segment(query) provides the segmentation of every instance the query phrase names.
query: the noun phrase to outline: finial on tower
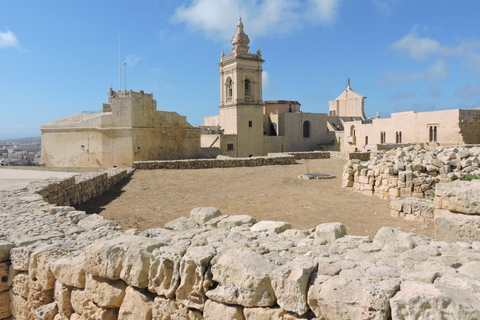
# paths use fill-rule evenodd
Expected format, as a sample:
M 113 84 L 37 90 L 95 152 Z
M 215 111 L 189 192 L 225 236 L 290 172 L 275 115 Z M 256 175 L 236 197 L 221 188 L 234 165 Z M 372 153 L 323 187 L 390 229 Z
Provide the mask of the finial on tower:
M 239 17 L 239 21 L 237 25 L 237 30 L 236 34 L 232 37 L 232 41 L 231 42 L 233 46 L 233 48 L 232 49 L 234 53 L 248 53 L 248 49 L 249 49 L 248 45 L 250 41 L 249 40 L 248 35 L 246 35 L 243 29 L 242 17 Z
M 351 90 L 350 81 L 352 79 L 348 78 L 347 83 L 347 89 Z

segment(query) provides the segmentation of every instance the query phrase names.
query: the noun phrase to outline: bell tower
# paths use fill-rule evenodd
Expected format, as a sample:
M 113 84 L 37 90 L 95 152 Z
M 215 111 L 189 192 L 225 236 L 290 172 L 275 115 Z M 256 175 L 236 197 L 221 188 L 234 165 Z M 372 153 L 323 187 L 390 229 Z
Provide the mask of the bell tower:
M 263 110 L 262 87 L 262 65 L 264 61 L 261 57 L 261 52 L 259 48 L 256 54 L 249 53 L 249 39 L 245 32 L 241 18 L 239 18 L 236 32 L 232 39 L 232 53 L 226 55 L 222 51 L 221 60 L 218 64 L 220 68 L 220 125 L 224 131 L 224 153 L 229 156 L 239 157 L 258 156 L 263 155 Z

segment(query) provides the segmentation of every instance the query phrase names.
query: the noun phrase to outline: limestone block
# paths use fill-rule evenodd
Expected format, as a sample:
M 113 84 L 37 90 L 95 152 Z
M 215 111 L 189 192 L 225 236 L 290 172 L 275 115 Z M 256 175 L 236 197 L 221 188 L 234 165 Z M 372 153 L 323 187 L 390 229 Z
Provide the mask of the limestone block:
M 79 221 L 77 225 L 82 228 L 86 230 L 92 230 L 96 229 L 100 227 L 106 227 L 110 228 L 119 225 L 115 222 L 110 220 L 105 219 L 101 216 L 97 214 L 89 214 L 84 218 Z
M 435 195 L 442 198 L 442 209 L 446 209 L 455 212 L 466 214 L 480 214 L 480 180 L 473 180 L 471 181 L 456 181 L 449 183 L 437 183 L 435 191 Z
M 437 240 L 448 241 L 448 242 L 465 241 L 469 242 L 476 241 L 480 241 L 480 216 L 466 215 L 452 213 L 447 210 L 435 209 L 435 221 L 437 233 Z
M 457 269 L 458 273 L 465 275 L 469 277 L 478 281 L 480 281 L 480 261 L 470 261 Z
M 82 311 L 82 316 L 78 317 L 78 319 L 85 320 L 114 320 L 118 319 L 118 309 L 114 309 L 104 308 L 98 306 L 94 303 L 92 301 L 88 300 Z M 70 317 L 73 319 L 75 314 Z
M 191 218 L 184 217 L 180 217 L 178 218 L 173 220 L 166 223 L 165 226 L 166 229 L 178 231 L 185 231 L 185 230 L 198 228 L 199 226 L 195 220 Z
M 24 298 L 27 298 L 28 294 L 29 284 L 30 278 L 27 273 L 19 273 L 14 277 L 12 282 L 11 291 L 16 295 L 18 295 Z
M 65 285 L 58 281 L 56 281 L 54 291 L 54 298 L 56 302 L 58 309 L 58 313 L 63 316 L 68 317 L 74 312 L 73 308 L 70 301 L 71 300 L 71 296 L 72 288 Z
M 248 215 L 231 215 L 222 220 L 218 222 L 217 227 L 220 228 L 227 229 L 231 229 L 236 226 L 245 225 L 249 226 L 253 225 L 256 221 L 256 219 L 255 218 Z
M 140 291 L 134 288 L 129 286 L 125 292 L 125 297 L 121 306 L 119 310 L 118 320 L 150 320 L 152 316 L 152 311 L 153 299 L 149 297 Z
M 179 303 L 174 300 L 166 299 L 159 296 L 155 298 L 152 308 L 152 320 L 172 320 L 176 319 L 187 320 L 199 320 L 203 319 L 202 315 L 199 311 L 190 310 L 186 307 L 180 303 Z
M 27 293 L 28 308 L 30 312 L 43 305 L 48 304 L 54 302 L 53 295 L 53 290 L 45 290 L 41 285 L 39 281 L 35 281 L 31 279 L 29 280 L 28 295 Z
M 398 290 L 400 281 L 392 279 L 374 282 L 370 282 L 359 280 L 349 280 L 341 277 L 327 280 L 320 285 L 316 284 L 310 287 L 308 294 L 308 304 L 317 317 L 328 319 L 386 319 L 388 316 L 389 300 Z
M 281 233 L 288 229 L 291 229 L 291 224 L 287 222 L 275 221 L 261 221 L 256 223 L 251 227 L 251 231 L 254 232 L 258 232 L 277 233 Z
M 84 266 L 85 272 L 89 273 L 95 276 L 112 280 L 116 280 L 120 279 L 120 275 L 122 268 L 122 260 L 124 255 L 123 244 L 130 236 L 128 235 L 109 240 L 100 240 L 93 243 L 88 247 L 86 248 L 84 262 Z
M 53 319 L 58 312 L 57 304 L 55 302 L 48 304 L 39 307 L 34 311 L 35 319 L 42 320 L 53 320 Z
M 195 308 L 199 310 L 203 310 L 204 303 L 206 299 L 205 293 L 212 284 L 206 273 L 208 269 L 210 261 L 214 256 L 216 252 L 212 246 L 201 246 L 197 247 L 190 247 L 182 258 L 180 264 L 180 269 L 181 281 L 179 286 L 176 291 L 176 297 L 177 301 L 188 307 Z
M 54 316 L 53 320 L 74 320 L 67 317 L 63 316 L 58 313 Z
M 10 257 L 12 265 L 15 270 L 22 271 L 27 271 L 28 269 L 29 259 L 30 255 L 33 250 L 30 246 L 26 246 L 28 247 L 22 247 L 12 248 L 10 251 Z
M 222 320 L 226 319 L 235 320 L 244 320 L 245 318 L 243 312 L 243 308 L 239 306 L 228 305 L 208 299 L 205 304 L 203 315 L 204 320 Z
M 86 294 L 84 290 L 79 290 L 81 289 L 74 288 L 71 292 L 71 304 L 73 309 L 76 313 L 81 315 L 82 314 L 84 309 L 88 304 L 90 300 L 86 297 Z
M 289 262 L 281 267 L 274 270 L 271 274 L 271 280 L 274 291 L 277 298 L 277 303 L 282 309 L 302 315 L 306 313 L 309 309 L 307 302 L 307 288 L 311 274 L 316 269 L 318 264 L 312 260 L 308 259 L 298 259 Z
M 36 278 L 40 283 L 45 290 L 49 290 L 54 288 L 55 278 L 52 272 L 50 267 L 52 262 L 59 254 L 57 245 L 50 245 L 46 246 L 40 246 L 35 249 L 30 255 L 29 261 L 28 272 L 32 279 Z
M 322 238 L 326 240 L 330 243 L 334 243 L 337 238 L 340 238 L 347 234 L 346 231 L 345 226 L 341 223 L 337 222 L 333 222 L 331 223 L 327 223 L 318 225 L 315 230 L 315 238 Z
M 125 296 L 125 292 L 127 285 L 122 281 L 114 281 L 100 278 L 87 274 L 86 277 L 85 293 L 87 298 L 95 302 L 98 306 L 102 307 L 111 308 L 118 308 L 120 307 Z
M 28 319 L 29 315 L 28 303 L 27 300 L 17 295 L 10 294 L 9 299 L 11 304 L 6 304 L 0 303 L 0 314 L 9 314 L 13 315 L 14 319 L 22 320 L 24 319 Z M 2 295 L 6 293 L 0 293 L 0 302 L 6 301 L 6 297 Z M 9 309 L 11 305 L 11 310 Z
M 387 245 L 392 246 L 396 246 L 405 248 L 412 249 L 420 245 L 429 244 L 431 241 L 431 239 L 425 236 L 411 233 L 407 233 L 403 232 L 398 229 L 389 227 L 382 227 L 377 233 L 372 243 L 378 246 L 379 248 L 383 248 Z
M 403 211 L 403 202 L 398 200 L 391 200 L 390 203 L 390 208 L 393 210 L 400 211 L 398 212 Z
M 466 319 L 471 319 L 480 318 L 480 302 L 473 294 L 456 290 L 452 288 L 441 287 L 426 283 L 413 281 L 404 281 L 401 285 L 401 289 L 394 297 L 390 299 L 391 312 L 393 320 L 400 319 Z
M 13 247 L 14 249 L 14 244 L 8 241 L 2 240 L 0 240 L 0 262 L 4 262 L 5 261 L 10 260 L 10 251 Z
M 290 313 L 280 308 L 244 308 L 244 312 L 245 320 L 294 320 L 307 319 L 320 320 L 320 318 L 314 318 L 295 315 L 297 314 Z
M 198 207 L 200 208 L 195 208 L 191 211 L 190 216 L 191 219 L 195 220 L 198 225 L 202 225 L 208 221 L 214 218 L 221 216 L 221 213 L 219 209 L 214 207 Z
M 150 265 L 150 261 L 152 257 L 152 251 L 164 245 L 164 243 L 160 240 L 152 238 L 145 238 L 136 236 L 132 236 L 124 243 L 123 248 L 124 252 L 122 264 L 122 269 L 119 277 L 129 285 L 140 288 L 144 288 L 148 287 L 148 272 Z
M 162 295 L 168 298 L 173 298 L 180 282 L 180 262 L 186 250 L 184 247 L 176 246 L 165 246 L 167 247 L 162 247 L 153 251 L 149 271 L 148 281 L 149 280 L 148 288 L 151 292 L 155 292 L 159 295 Z
M 241 305 L 245 307 L 255 307 L 259 306 L 266 307 L 275 305 L 276 299 L 271 283 L 270 274 L 274 267 L 273 263 L 260 254 L 248 248 L 234 248 L 222 252 L 212 263 L 211 271 L 213 280 L 218 282 L 218 286 L 213 290 L 207 292 L 207 296 L 212 299 L 224 303 Z
M 9 317 L 12 315 L 12 311 L 10 307 L 10 295 L 8 291 L 3 291 L 5 292 L 0 292 L 0 319 L 4 319 Z M 20 299 L 22 299 L 21 296 Z
M 54 261 L 51 265 L 51 269 L 54 276 L 57 280 L 66 285 L 79 288 L 84 288 L 85 286 L 84 256 L 81 255 L 76 257 L 67 257 L 58 259 Z
M 9 265 L 5 262 L 1 263 L 0 264 L 0 292 L 7 291 L 9 288 L 8 282 L 9 276 Z

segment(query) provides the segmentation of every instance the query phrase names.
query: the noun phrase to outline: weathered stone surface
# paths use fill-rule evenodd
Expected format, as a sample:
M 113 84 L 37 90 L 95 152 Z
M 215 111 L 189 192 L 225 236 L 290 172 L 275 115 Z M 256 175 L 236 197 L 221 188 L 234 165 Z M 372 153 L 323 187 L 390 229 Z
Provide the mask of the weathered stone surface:
M 91 244 L 85 251 L 84 268 L 86 272 L 96 276 L 112 280 L 116 280 L 120 279 L 120 275 L 122 268 L 122 262 L 124 254 L 123 244 L 130 236 L 124 236 L 113 239 L 97 241 Z
M 84 218 L 79 221 L 77 225 L 81 228 L 85 229 L 86 230 L 92 230 L 96 229 L 100 227 L 109 227 L 109 228 L 113 227 L 117 225 L 118 224 L 114 222 L 109 220 L 104 219 L 103 217 L 97 214 L 89 214 Z
M 166 223 L 165 226 L 166 229 L 178 231 L 182 231 L 190 229 L 198 228 L 199 226 L 195 220 L 191 218 L 184 217 L 180 217 L 176 219 Z
M 71 299 L 70 301 L 73 309 L 76 313 L 81 315 L 82 314 L 84 309 L 88 304 L 90 300 L 88 299 L 84 290 L 82 290 L 74 288 L 71 292 Z
M 193 209 L 190 214 L 190 218 L 194 220 L 198 225 L 202 225 L 208 221 L 217 217 L 221 216 L 221 213 L 219 209 L 214 207 L 199 207 Z
M 401 289 L 394 297 L 390 299 L 390 303 L 393 320 L 402 319 L 454 319 L 463 320 L 480 318 L 480 302 L 473 294 L 456 290 L 452 288 L 441 287 L 421 282 L 409 281 L 404 281 L 401 285 Z
M 55 278 L 62 283 L 68 286 L 80 288 L 84 288 L 85 286 L 84 256 L 83 256 L 61 258 L 54 261 L 51 265 L 51 270 Z
M 58 311 L 58 309 L 56 304 L 55 302 L 53 303 L 47 304 L 39 307 L 35 310 L 34 315 L 35 315 L 35 319 L 42 320 L 53 320 Z
M 311 274 L 317 268 L 317 263 L 310 259 L 302 259 L 294 260 L 274 270 L 271 274 L 271 280 L 274 291 L 277 298 L 277 303 L 282 309 L 302 315 L 306 313 L 309 308 L 307 304 L 307 287 Z
M 239 306 L 228 305 L 208 299 L 205 304 L 203 315 L 203 319 L 208 320 L 222 320 L 226 319 L 237 320 L 244 320 L 245 318 L 243 312 L 243 308 Z
M 199 311 L 189 310 L 188 308 L 174 300 L 166 299 L 159 296 L 155 298 L 152 308 L 152 320 L 172 320 L 176 319 L 187 320 L 199 320 L 203 319 L 202 315 Z
M 308 304 L 317 317 L 328 319 L 388 319 L 389 299 L 398 291 L 400 280 L 386 280 L 374 282 L 370 282 L 359 280 L 350 280 L 340 277 L 329 279 L 320 284 L 316 283 L 310 287 L 308 294 Z
M 87 298 L 95 302 L 98 306 L 102 307 L 111 308 L 119 308 L 121 305 L 125 296 L 125 292 L 127 285 L 122 281 L 115 281 L 98 278 L 91 275 L 87 273 L 86 280 L 85 293 Z
M 0 240 L 0 262 L 4 262 L 5 261 L 10 260 L 10 251 L 14 246 L 14 244 L 8 241 L 2 240 Z
M 213 262 L 211 269 L 213 281 L 218 282 L 218 286 L 213 290 L 207 292 L 207 296 L 212 299 L 224 303 L 241 305 L 245 307 L 255 307 L 260 306 L 265 307 L 272 306 L 276 300 L 274 292 L 271 283 L 270 274 L 274 267 L 272 263 L 259 253 L 247 248 L 235 248 L 221 253 L 219 257 Z
M 16 248 L 12 248 L 10 251 L 10 257 L 12 265 L 15 270 L 22 271 L 27 271 L 28 269 L 29 259 L 30 255 L 33 250 L 31 247 L 18 247 Z
M 149 271 L 149 281 L 148 288 L 151 292 L 155 292 L 159 295 L 162 295 L 168 298 L 173 298 L 180 282 L 180 263 L 182 258 L 186 251 L 185 247 L 173 246 L 166 247 L 162 247 L 153 251 Z
M 131 236 L 123 245 L 124 253 L 122 263 L 122 269 L 120 274 L 120 278 L 125 281 L 128 285 L 140 288 L 146 288 L 148 285 L 148 272 L 150 265 L 150 261 L 153 256 L 152 251 L 164 245 L 163 242 L 154 238 L 146 238 L 135 236 Z
M 43 305 L 48 304 L 54 301 L 53 296 L 53 290 L 46 290 L 41 286 L 40 282 L 30 279 L 28 285 L 28 291 L 27 298 L 28 304 L 29 314 L 33 314 L 34 310 L 39 307 Z
M 280 308 L 244 308 L 244 312 L 245 320 L 293 320 L 306 319 L 319 320 L 323 318 L 313 318 L 312 315 L 306 316 L 299 316 L 293 313 L 290 313 Z
M 287 222 L 275 221 L 261 221 L 256 223 L 251 227 L 251 231 L 256 232 L 278 233 L 281 233 L 288 229 L 291 229 L 291 224 Z
M 236 226 L 245 225 L 249 226 L 253 225 L 256 221 L 257 220 L 253 217 L 246 215 L 232 215 L 223 219 L 218 222 L 217 227 L 225 229 L 231 229 Z
M 470 261 L 463 265 L 457 269 L 458 273 L 465 275 L 469 277 L 478 281 L 480 281 L 480 261 Z
M 441 197 L 442 209 L 446 209 L 453 212 L 457 212 L 465 214 L 469 214 L 480 215 L 480 180 L 473 180 L 471 181 L 456 181 L 449 183 L 440 183 L 436 185 L 435 193 L 436 197 Z
M 118 319 L 118 309 L 114 309 L 104 308 L 98 306 L 94 303 L 92 301 L 88 300 L 86 305 L 83 307 L 82 311 L 83 311 L 81 316 L 76 319 L 83 320 L 114 320 Z M 74 313 L 71 317 L 71 320 L 75 315 Z
M 431 242 L 431 239 L 425 236 L 415 234 L 411 233 L 406 233 L 394 228 L 388 227 L 382 227 L 377 233 L 372 243 L 376 245 L 380 248 L 384 248 L 386 246 L 396 246 L 406 248 L 414 248 L 419 245 L 428 244 Z
M 212 284 L 206 274 L 210 261 L 214 256 L 216 252 L 212 246 L 201 246 L 197 247 L 190 247 L 182 258 L 180 264 L 180 269 L 181 281 L 179 286 L 176 291 L 176 300 L 186 306 L 202 310 L 206 299 L 205 293 Z
M 58 245 L 48 245 L 46 246 L 40 246 L 35 249 L 30 255 L 28 270 L 29 274 L 32 278 L 36 278 L 45 290 L 53 289 L 55 282 L 55 278 L 52 272 L 50 267 L 53 260 L 60 254 L 58 251 L 59 250 Z
M 5 319 L 11 316 L 12 314 L 12 312 L 10 308 L 10 295 L 8 291 L 3 291 L 5 292 L 0 292 L 0 319 Z M 22 299 L 21 296 L 20 299 Z
M 335 240 L 342 237 L 346 235 L 346 230 L 344 225 L 338 222 L 335 222 L 331 223 L 327 223 L 318 225 L 315 230 L 315 238 L 322 238 L 326 240 L 330 243 L 336 242 L 335 241 Z
M 11 301 L 11 311 L 9 303 L 4 305 L 0 303 L 0 315 L 5 314 L 8 318 L 8 314 L 15 315 L 15 319 L 28 319 L 29 315 L 29 311 L 28 304 L 27 300 L 17 295 L 10 294 L 9 301 Z M 4 295 L 6 293 L 0 293 L 0 302 L 7 301 Z M 8 296 L 8 291 L 7 294 Z
M 458 241 L 465 241 L 469 242 L 476 241 L 480 241 L 480 216 L 456 214 L 446 210 L 437 209 L 435 212 L 435 222 L 438 233 L 438 240 L 453 242 Z
M 74 312 L 73 308 L 70 301 L 71 300 L 71 296 L 72 288 L 65 285 L 58 281 L 56 281 L 55 286 L 54 293 L 54 297 L 56 304 L 58 308 L 58 313 L 63 316 L 68 317 Z
M 134 288 L 129 286 L 126 290 L 124 299 L 122 304 L 119 310 L 118 320 L 150 320 L 152 317 L 152 313 L 153 299 L 144 293 Z
M 11 290 L 13 294 L 20 296 L 24 298 L 27 298 L 28 294 L 29 284 L 30 278 L 27 273 L 18 273 L 13 279 L 11 287 Z
M 9 273 L 9 265 L 5 262 L 1 263 L 0 264 L 0 293 L 9 289 L 8 283 Z

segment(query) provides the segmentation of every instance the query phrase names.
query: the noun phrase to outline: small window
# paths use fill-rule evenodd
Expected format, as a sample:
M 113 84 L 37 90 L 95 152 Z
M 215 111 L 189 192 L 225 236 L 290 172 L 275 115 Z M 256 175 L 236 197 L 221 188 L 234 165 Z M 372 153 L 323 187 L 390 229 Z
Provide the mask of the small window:
M 249 121 L 249 127 L 253 127 L 253 121 Z
M 234 145 L 229 143 L 228 145 L 227 143 L 227 151 L 233 151 L 234 149 Z
M 365 136 L 365 144 L 368 145 L 368 136 Z
M 233 86 L 232 81 L 230 78 L 227 83 L 227 95 L 228 97 L 232 97 L 233 91 Z
M 245 96 L 251 96 L 251 84 L 249 79 L 245 79 Z

